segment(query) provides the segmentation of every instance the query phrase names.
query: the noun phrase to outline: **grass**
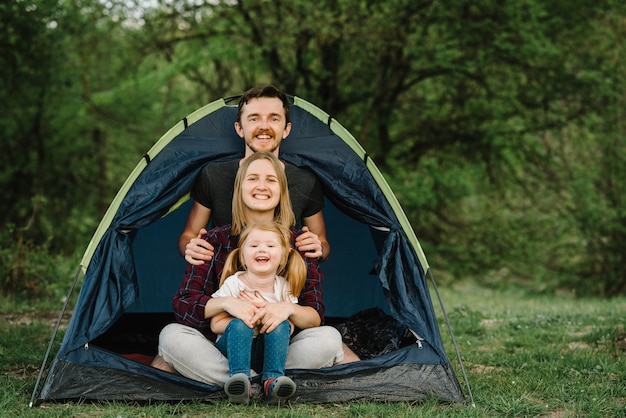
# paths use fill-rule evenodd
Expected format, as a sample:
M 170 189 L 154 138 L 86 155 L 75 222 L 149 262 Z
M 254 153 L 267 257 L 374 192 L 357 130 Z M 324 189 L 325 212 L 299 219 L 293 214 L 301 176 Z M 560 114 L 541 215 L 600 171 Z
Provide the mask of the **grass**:
M 464 284 L 451 289 L 440 289 L 470 383 L 476 406 L 448 405 L 432 401 L 421 403 L 376 403 L 360 402 L 324 405 L 297 405 L 280 408 L 255 404 L 248 406 L 232 406 L 225 403 L 161 403 L 141 404 L 117 402 L 71 403 L 45 403 L 37 408 L 29 408 L 28 404 L 52 328 L 50 319 L 19 313 L 4 314 L 0 323 L 0 408 L 7 416 L 24 417 L 163 417 L 167 416 L 196 417 L 206 416 L 241 417 L 520 417 L 542 416 L 556 418 L 573 417 L 611 417 L 626 416 L 626 346 L 624 325 L 626 320 L 626 297 L 609 300 L 595 299 L 577 299 L 566 296 L 529 295 L 520 290 L 490 290 L 471 284 Z M 465 390 L 464 380 L 445 324 L 441 322 L 441 329 L 450 359 Z

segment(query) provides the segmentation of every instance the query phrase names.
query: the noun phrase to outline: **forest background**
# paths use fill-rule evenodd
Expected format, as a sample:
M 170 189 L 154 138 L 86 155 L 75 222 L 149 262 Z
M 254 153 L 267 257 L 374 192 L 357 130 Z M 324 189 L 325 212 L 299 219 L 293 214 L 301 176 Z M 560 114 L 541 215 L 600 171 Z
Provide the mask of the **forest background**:
M 622 0 L 510 0 L 506 1 L 344 0 L 211 0 L 15 0 L 0 3 L 0 221 L 0 279 L 4 293 L 28 302 L 62 298 L 84 249 L 112 198 L 137 162 L 160 136 L 189 113 L 218 98 L 241 94 L 246 88 L 271 83 L 324 109 L 352 133 L 374 159 L 405 209 L 440 284 L 469 280 L 496 287 L 521 286 L 531 292 L 572 292 L 578 295 L 614 296 L 626 293 L 626 3 Z

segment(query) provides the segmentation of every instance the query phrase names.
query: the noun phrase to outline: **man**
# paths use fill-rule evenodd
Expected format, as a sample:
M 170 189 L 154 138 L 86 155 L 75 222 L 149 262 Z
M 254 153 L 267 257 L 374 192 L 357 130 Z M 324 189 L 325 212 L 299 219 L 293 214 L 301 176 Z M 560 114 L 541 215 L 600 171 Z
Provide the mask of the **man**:
M 222 163 L 208 163 L 201 173 L 192 192 L 194 202 L 187 219 L 185 227 L 179 238 L 179 250 L 189 264 L 200 265 L 214 256 L 213 247 L 201 238 L 210 219 L 217 226 L 232 223 L 232 209 L 233 183 L 241 161 L 230 161 Z M 235 131 L 246 143 L 244 159 L 256 152 L 263 151 L 271 152 L 278 156 L 280 143 L 290 134 L 289 102 L 286 96 L 272 85 L 261 88 L 253 88 L 244 93 L 239 101 Z M 318 180 L 312 172 L 283 162 L 289 188 L 290 198 L 296 218 L 303 225 L 302 232 L 296 241 L 296 246 L 309 257 L 324 261 L 330 253 L 330 246 L 327 240 L 323 215 L 323 192 Z M 171 372 L 176 372 L 173 367 L 158 354 L 153 361 L 152 366 Z M 344 354 L 340 364 L 359 360 L 358 356 L 344 344 L 342 344 Z

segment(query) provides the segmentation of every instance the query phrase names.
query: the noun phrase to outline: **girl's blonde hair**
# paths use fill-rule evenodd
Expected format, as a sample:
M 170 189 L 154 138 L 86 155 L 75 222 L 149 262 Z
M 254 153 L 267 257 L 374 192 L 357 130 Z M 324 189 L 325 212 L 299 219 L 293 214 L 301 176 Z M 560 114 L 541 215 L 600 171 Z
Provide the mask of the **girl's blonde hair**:
M 280 224 L 287 227 L 295 226 L 295 219 L 288 191 L 287 181 L 284 169 L 281 163 L 273 153 L 269 152 L 257 152 L 244 159 L 239 168 L 235 179 L 232 206 L 232 221 L 231 234 L 236 235 L 241 233 L 248 223 L 242 193 L 242 185 L 249 167 L 252 162 L 259 160 L 267 160 L 272 164 L 275 170 L 280 190 L 279 202 L 274 212 L 274 220 Z
M 230 253 L 225 263 L 220 280 L 220 287 L 226 279 L 237 271 L 246 270 L 245 263 L 241 249 L 245 244 L 250 234 L 253 230 L 257 230 L 273 232 L 278 236 L 282 250 L 281 259 L 276 274 L 285 278 L 289 285 L 290 292 L 293 296 L 298 297 L 304 287 L 307 275 L 307 268 L 304 260 L 301 254 L 296 250 L 291 247 L 291 243 L 292 231 L 287 227 L 276 222 L 261 222 L 248 225 L 241 234 L 238 247 Z

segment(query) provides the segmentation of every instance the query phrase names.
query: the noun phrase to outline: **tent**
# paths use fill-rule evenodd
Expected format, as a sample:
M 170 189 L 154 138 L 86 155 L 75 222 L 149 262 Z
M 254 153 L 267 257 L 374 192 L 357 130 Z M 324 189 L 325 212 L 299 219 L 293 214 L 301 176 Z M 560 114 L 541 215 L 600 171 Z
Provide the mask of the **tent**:
M 244 144 L 232 129 L 237 111 L 230 98 L 216 100 L 191 114 L 173 127 L 145 154 L 113 200 L 85 252 L 67 299 L 80 282 L 80 292 L 60 347 L 47 368 L 47 363 L 55 341 L 58 325 L 50 342 L 31 400 L 31 406 L 47 401 L 70 400 L 211 400 L 224 398 L 223 389 L 149 367 L 149 361 L 156 354 L 158 333 L 165 324 L 174 321 L 171 299 L 183 276 L 185 264 L 177 249 L 177 237 L 183 228 L 190 206 L 189 192 L 198 173 L 206 162 L 241 158 Z M 384 314 L 362 324 L 375 340 L 372 330 L 384 322 L 392 335 L 386 350 L 361 361 L 317 370 L 293 369 L 286 372 L 299 386 L 293 402 L 324 403 L 356 400 L 389 401 L 413 401 L 433 398 L 445 402 L 465 402 L 466 398 L 446 354 L 431 299 L 427 278 L 432 275 L 424 253 L 396 198 L 371 159 L 349 132 L 322 110 L 297 97 L 292 97 L 292 132 L 279 149 L 281 158 L 295 165 L 311 168 L 323 184 L 326 200 L 324 212 L 333 255 L 321 265 L 325 275 L 324 298 L 328 323 L 355 325 L 349 320 L 377 309 Z M 460 368 L 465 374 L 457 349 Z

